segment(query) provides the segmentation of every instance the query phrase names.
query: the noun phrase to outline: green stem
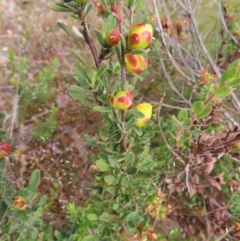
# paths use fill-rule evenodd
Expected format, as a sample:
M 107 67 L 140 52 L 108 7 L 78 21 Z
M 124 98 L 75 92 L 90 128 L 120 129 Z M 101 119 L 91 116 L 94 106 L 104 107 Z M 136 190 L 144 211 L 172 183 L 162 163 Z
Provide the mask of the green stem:
M 121 35 L 123 32 L 123 7 L 124 1 L 122 0 L 118 0 L 117 3 L 117 15 L 118 25 L 120 33 Z M 124 56 L 125 50 L 123 45 L 121 42 L 121 72 L 122 88 L 123 92 L 125 90 L 126 76 L 125 63 Z M 126 138 L 124 133 L 122 131 L 122 138 L 120 144 L 121 153 L 126 151 Z M 126 122 L 125 121 L 125 113 L 123 110 L 121 114 L 122 114 L 121 119 L 122 123 Z

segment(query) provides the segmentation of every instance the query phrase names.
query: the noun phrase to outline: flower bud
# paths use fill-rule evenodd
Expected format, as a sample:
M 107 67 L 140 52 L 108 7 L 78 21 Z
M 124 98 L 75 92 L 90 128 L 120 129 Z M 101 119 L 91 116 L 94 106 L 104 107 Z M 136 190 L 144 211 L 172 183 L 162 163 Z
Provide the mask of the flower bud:
M 6 141 L 2 141 L 0 144 L 0 159 L 4 158 L 4 157 L 9 155 L 11 151 L 11 147 Z
M 152 110 L 153 106 L 151 104 L 147 103 L 141 103 L 136 106 L 136 109 L 140 112 L 146 117 L 142 118 L 138 118 L 136 124 L 135 122 L 135 126 L 140 127 L 138 128 L 145 126 L 149 121 L 152 115 Z
M 153 34 L 153 30 L 151 25 L 143 23 L 141 23 L 134 26 L 130 29 L 128 37 L 127 44 L 129 50 L 140 49 L 144 50 L 143 49 L 147 48 L 150 43 L 151 43 Z
M 96 6 L 98 10 L 98 14 L 101 14 L 105 12 L 105 9 L 103 5 L 97 0 L 93 0 L 94 5 Z
M 110 6 L 112 7 L 110 8 L 112 13 L 117 14 L 118 11 L 116 6 L 112 5 L 114 6 Z
M 112 47 L 113 46 L 117 45 L 119 43 L 120 39 L 120 33 L 119 29 L 112 29 L 105 38 L 105 41 L 107 45 Z
M 23 211 L 27 209 L 28 207 L 25 202 L 27 201 L 23 198 L 24 197 L 18 196 L 16 197 L 15 197 L 14 201 L 13 208 L 17 210 L 21 210 Z
M 139 74 L 144 70 L 146 69 L 148 65 L 148 61 L 144 56 L 139 54 L 140 55 L 135 55 L 127 53 L 124 57 L 125 58 L 126 70 L 131 73 Z
M 111 104 L 113 108 L 115 108 L 123 110 L 127 110 L 131 108 L 132 104 L 133 96 L 131 92 L 125 91 L 119 91 L 115 96 L 111 96 L 110 99 L 110 104 Z

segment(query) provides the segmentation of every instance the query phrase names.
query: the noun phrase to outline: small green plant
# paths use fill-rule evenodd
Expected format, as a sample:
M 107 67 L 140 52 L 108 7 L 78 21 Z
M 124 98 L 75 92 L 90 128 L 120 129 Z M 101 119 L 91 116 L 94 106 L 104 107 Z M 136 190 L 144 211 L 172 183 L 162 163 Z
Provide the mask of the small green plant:
M 33 132 L 32 130 L 32 135 L 36 141 L 40 142 L 44 142 L 49 140 L 52 136 L 56 128 L 57 124 L 56 113 L 57 115 L 57 108 L 53 105 L 52 105 L 50 110 L 44 121 L 43 121 L 40 119 L 35 118 L 34 121 L 36 125 L 36 128 Z
M 26 57 L 22 57 L 18 58 L 15 54 L 13 50 L 9 49 L 8 54 L 8 59 L 10 74 L 10 84 L 15 87 L 19 96 L 19 109 L 21 120 L 24 120 L 27 114 L 32 113 L 36 111 L 40 108 L 47 104 L 48 100 L 54 96 L 56 89 L 53 84 L 54 79 L 56 74 L 58 63 L 57 59 L 51 59 L 48 66 L 43 68 L 38 74 L 37 76 L 32 79 L 29 79 L 28 71 L 30 67 L 28 61 Z
M 39 170 L 32 171 L 27 187 L 22 187 L 18 181 L 12 179 L 12 177 L 8 175 L 9 171 L 9 161 L 5 159 L 11 157 L 11 139 L 6 137 L 6 132 L 0 130 L 0 217 L 1 241 L 15 240 L 18 241 L 47 240 L 51 240 L 51 227 L 46 225 L 43 220 L 42 217 L 43 208 L 47 202 L 47 198 L 44 194 L 40 199 L 36 191 L 38 185 L 40 180 L 40 174 Z M 5 115 L 0 112 L 0 122 L 5 119 Z

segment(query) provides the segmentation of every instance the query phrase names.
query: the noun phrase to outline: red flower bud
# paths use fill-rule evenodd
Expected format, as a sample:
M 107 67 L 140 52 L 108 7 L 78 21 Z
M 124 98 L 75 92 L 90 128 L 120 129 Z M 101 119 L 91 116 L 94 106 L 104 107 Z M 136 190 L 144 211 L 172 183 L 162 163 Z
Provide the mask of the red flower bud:
M 127 45 L 129 50 L 138 49 L 143 49 L 147 48 L 150 43 L 151 43 L 153 34 L 153 30 L 151 25 L 143 23 L 141 23 L 134 26 L 130 29 L 128 38 Z
M 148 65 L 148 61 L 144 56 L 139 54 L 140 55 L 135 55 L 127 53 L 126 55 L 125 53 L 125 58 L 126 70 L 131 73 L 139 74 L 144 70 L 146 69 Z
M 112 29 L 108 34 L 105 39 L 105 41 L 107 45 L 112 47 L 113 46 L 117 45 L 119 43 L 120 39 L 120 33 L 119 29 Z
M 9 155 L 11 152 L 11 147 L 6 141 L 2 141 L 0 144 L 0 159 L 4 158 L 4 157 Z
M 111 96 L 110 99 L 110 104 L 115 108 L 123 110 L 127 110 L 131 108 L 132 104 L 133 96 L 131 92 L 123 91 L 119 91 L 115 96 Z
M 110 8 L 112 13 L 118 14 L 117 13 L 118 11 L 116 6 L 111 6 L 111 8 Z

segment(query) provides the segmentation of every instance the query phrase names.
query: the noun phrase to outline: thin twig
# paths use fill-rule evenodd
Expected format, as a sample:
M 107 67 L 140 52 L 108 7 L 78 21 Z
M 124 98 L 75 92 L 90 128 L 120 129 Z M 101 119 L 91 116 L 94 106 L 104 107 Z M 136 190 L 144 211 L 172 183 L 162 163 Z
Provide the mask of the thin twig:
M 90 34 L 89 31 L 87 24 L 85 20 L 83 20 L 81 24 L 83 27 L 85 34 L 86 32 L 85 38 L 86 36 L 87 43 L 89 46 L 93 56 L 95 63 L 96 67 L 99 68 L 98 58 L 98 54 L 92 39 Z
M 231 228 L 227 230 L 224 234 L 217 239 L 216 240 L 216 241 L 220 241 L 224 239 L 225 237 L 229 235 L 229 233 L 233 231 L 234 227 L 231 227 Z M 236 238 L 236 240 L 237 240 L 237 239 Z
M 176 159 L 180 161 L 184 166 L 185 164 L 185 163 L 182 159 L 172 148 L 169 144 L 165 136 L 164 135 L 161 125 L 160 120 L 160 115 L 161 107 L 165 94 L 162 94 L 160 98 L 160 100 L 158 104 L 157 111 L 157 117 L 156 115 L 157 120 L 155 121 L 157 121 L 157 125 L 162 138 L 165 144 L 169 150 L 172 154 L 172 155 L 176 157 Z
M 227 26 L 224 16 L 222 9 L 222 6 L 220 0 L 217 0 L 217 2 L 219 10 L 220 18 L 222 22 L 223 26 L 225 30 L 234 42 L 238 45 L 240 45 L 239 41 L 238 41 L 230 31 Z

